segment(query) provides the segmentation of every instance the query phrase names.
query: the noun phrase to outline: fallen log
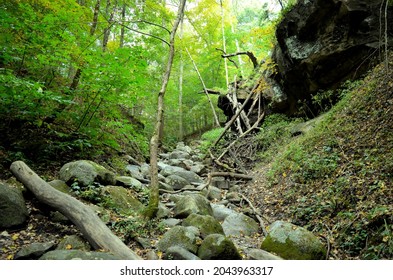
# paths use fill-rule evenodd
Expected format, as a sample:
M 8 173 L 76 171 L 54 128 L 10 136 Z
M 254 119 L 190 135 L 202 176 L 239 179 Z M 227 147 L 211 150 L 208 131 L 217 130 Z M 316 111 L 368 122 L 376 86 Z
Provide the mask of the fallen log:
M 10 169 L 14 176 L 42 202 L 52 207 L 70 219 L 82 233 L 94 249 L 101 249 L 106 250 L 122 259 L 136 260 L 141 259 L 138 255 L 125 245 L 101 220 L 92 209 L 73 197 L 57 190 L 52 187 L 27 166 L 23 161 L 17 161 L 12 163 Z

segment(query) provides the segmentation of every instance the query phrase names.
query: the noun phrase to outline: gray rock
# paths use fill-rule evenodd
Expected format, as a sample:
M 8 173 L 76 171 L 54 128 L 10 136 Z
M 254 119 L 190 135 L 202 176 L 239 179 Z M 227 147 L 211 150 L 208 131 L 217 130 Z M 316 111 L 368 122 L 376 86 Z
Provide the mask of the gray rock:
M 28 215 L 28 211 L 21 191 L 17 189 L 4 184 L 0 184 L 0 228 L 6 228 L 17 227 L 22 225 L 26 222 Z
M 211 234 L 205 238 L 199 248 L 198 253 L 198 257 L 204 260 L 241 260 L 242 258 L 236 247 L 232 241 L 224 236 L 220 234 Z
M 203 183 L 203 181 L 201 177 L 199 176 L 194 172 L 186 170 L 183 168 L 176 166 L 171 166 L 167 165 L 161 170 L 160 174 L 161 174 L 166 177 L 172 175 L 176 175 L 181 177 L 188 181 L 190 183 L 194 183 L 198 184 Z
M 251 236 L 259 232 L 259 226 L 257 222 L 251 218 L 241 213 L 235 213 L 237 214 L 233 214 L 226 217 L 222 225 L 224 231 L 227 236 L 233 235 L 234 236 Z
M 200 175 L 205 172 L 206 168 L 206 166 L 202 164 L 196 164 L 192 166 L 191 165 L 190 171 L 194 172 L 199 175 Z
M 164 259 L 171 260 L 199 260 L 201 259 L 194 254 L 188 251 L 182 247 L 178 246 L 173 246 L 169 248 L 168 248 L 165 255 Z
M 248 253 L 249 259 L 252 260 L 284 260 L 280 257 L 263 250 L 259 249 L 251 249 Z
M 76 235 L 69 235 L 71 236 L 66 236 L 62 239 L 58 245 L 57 244 L 56 250 L 73 250 L 90 251 L 91 249 L 90 245 L 83 239 L 80 237 Z
M 211 216 L 195 214 L 193 214 L 195 213 L 191 214 L 183 221 L 182 225 L 185 226 L 192 226 L 197 227 L 199 231 L 202 238 L 203 238 L 211 234 L 224 234 L 223 228 L 222 227 L 220 223 Z
M 165 233 L 162 237 L 157 244 L 157 249 L 163 252 L 166 252 L 168 248 L 175 246 L 179 246 L 193 253 L 197 253 L 197 236 L 194 230 L 186 227 L 180 226 L 175 226 Z
M 174 190 L 178 190 L 181 189 L 190 184 L 190 182 L 185 179 L 184 178 L 174 174 L 169 176 L 165 179 L 165 183 L 173 187 Z
M 45 253 L 40 259 L 41 260 L 120 260 L 120 258 L 113 255 L 113 254 L 102 252 L 88 252 L 77 250 L 56 250 Z
M 276 221 L 269 226 L 269 232 L 267 237 L 263 241 L 261 245 L 261 249 L 274 253 L 286 259 L 293 260 L 321 260 L 326 258 L 326 248 L 319 239 L 315 235 L 303 228 L 287 222 L 281 221 Z
M 144 179 L 143 175 L 142 174 L 139 166 L 135 165 L 128 165 L 127 164 L 126 169 L 131 177 L 136 178 L 134 179 L 140 180 Z
M 140 167 L 141 172 L 144 178 L 149 178 L 150 176 L 150 165 L 146 163 L 143 163 Z
M 224 177 L 213 177 L 211 181 L 211 185 L 216 187 L 220 189 L 229 189 L 230 185 L 229 181 Z
M 186 152 L 177 150 L 175 150 L 169 154 L 169 159 L 188 159 L 190 158 L 190 154 Z
M 158 207 L 158 211 L 156 215 L 158 219 L 163 219 L 161 218 L 169 217 L 170 213 L 171 213 L 170 209 L 167 208 L 163 203 L 159 203 Z
M 101 189 L 102 196 L 106 197 L 107 202 L 111 204 L 111 206 L 115 209 L 121 214 L 129 215 L 132 212 L 136 212 L 143 208 L 143 204 L 135 197 L 131 191 L 122 187 L 116 186 L 106 186 Z
M 233 210 L 226 207 L 222 204 L 211 204 L 213 211 L 213 217 L 219 221 L 223 221 L 230 215 L 237 214 L 237 212 Z
M 134 178 L 126 176 L 117 176 L 116 179 L 116 185 L 133 188 L 140 188 L 143 186 L 141 182 L 138 180 Z
M 78 182 L 81 186 L 86 187 L 93 184 L 95 182 L 104 185 L 115 185 L 116 181 L 115 179 L 115 175 L 104 167 L 94 162 L 87 160 L 80 160 L 65 164 L 60 170 L 59 175 L 60 179 L 67 183 L 69 185 L 73 184 L 74 182 Z
M 176 150 L 182 151 L 187 153 L 190 154 L 193 152 L 192 148 L 184 144 L 184 142 L 179 142 L 176 147 Z
M 19 260 L 26 259 L 24 260 L 31 259 L 37 259 L 40 257 L 45 253 L 53 248 L 54 248 L 55 244 L 54 242 L 48 242 L 44 243 L 33 243 L 26 246 L 25 246 L 16 253 L 14 257 L 15 260 Z
M 209 186 L 208 189 L 208 199 L 213 200 L 217 200 L 217 201 L 221 199 L 221 189 L 218 188 L 213 186 Z
M 208 200 L 203 196 L 198 194 L 191 194 L 187 196 L 183 196 L 176 204 L 176 205 L 173 210 L 174 212 L 174 217 L 183 218 L 189 217 L 188 216 L 193 213 L 204 215 L 208 215 L 212 216 L 213 212 L 213 211 Z
M 182 221 L 183 220 L 178 219 L 171 218 L 163 220 L 160 223 L 162 226 L 171 228 L 172 227 L 179 225 Z

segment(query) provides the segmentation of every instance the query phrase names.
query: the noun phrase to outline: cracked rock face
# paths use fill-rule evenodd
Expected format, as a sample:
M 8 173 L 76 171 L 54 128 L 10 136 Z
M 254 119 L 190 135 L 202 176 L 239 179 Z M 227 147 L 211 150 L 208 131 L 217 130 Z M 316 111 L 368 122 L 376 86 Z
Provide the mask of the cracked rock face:
M 282 21 L 278 26 L 276 31 L 277 43 L 273 55 L 273 59 L 279 73 L 270 77 L 286 97 L 281 99 L 286 104 L 280 104 L 279 108 L 289 114 L 294 114 L 298 109 L 298 101 L 310 100 L 311 96 L 321 89 L 331 89 L 336 87 L 343 81 L 361 74 L 370 67 L 370 58 L 379 53 L 378 48 L 385 43 L 380 38 L 380 13 L 382 0 L 299 0 L 297 4 L 287 13 Z M 393 45 L 393 25 L 388 24 L 388 44 Z M 393 6 L 388 6 L 388 22 L 393 21 Z M 386 20 L 382 17 L 382 26 Z

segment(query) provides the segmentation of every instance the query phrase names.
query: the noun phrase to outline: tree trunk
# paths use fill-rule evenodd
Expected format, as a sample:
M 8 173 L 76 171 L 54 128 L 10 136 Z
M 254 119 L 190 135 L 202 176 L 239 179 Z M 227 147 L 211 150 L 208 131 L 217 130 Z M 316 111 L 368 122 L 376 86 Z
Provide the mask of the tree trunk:
M 94 10 L 93 17 L 93 19 L 90 31 L 90 35 L 93 35 L 95 33 L 98 23 L 98 17 L 100 8 L 101 0 L 97 0 Z
M 178 103 L 179 109 L 179 141 L 183 141 L 184 134 L 183 121 L 183 79 L 184 69 L 183 54 L 184 53 L 180 52 L 180 60 L 179 79 L 179 105 Z M 183 36 L 183 20 L 182 18 L 180 25 L 180 32 L 179 36 L 181 40 Z
M 54 208 L 71 220 L 82 233 L 92 246 L 93 248 L 107 250 L 111 253 L 122 259 L 139 260 L 137 259 L 142 259 L 130 249 L 115 235 L 112 232 L 90 208 L 78 200 L 53 188 L 35 173 L 22 161 L 17 161 L 11 164 L 11 170 L 14 176 L 42 202 Z
M 221 10 L 221 20 L 222 38 L 223 50 L 226 54 L 226 41 L 224 25 L 224 11 L 223 2 L 224 1 L 220 0 Z M 225 70 L 226 82 L 227 90 L 229 85 L 229 80 L 228 65 L 226 60 L 224 60 Z
M 111 7 L 112 5 L 111 0 L 107 0 L 106 12 L 107 16 L 109 13 L 108 26 L 105 28 L 104 33 L 102 45 L 104 53 L 105 52 L 107 48 L 107 44 L 108 44 L 112 26 L 113 26 L 114 22 L 114 15 L 116 8 L 116 3 L 114 4 L 112 10 Z
M 185 4 L 186 0 L 180 0 L 177 16 L 170 35 L 170 44 L 169 55 L 163 80 L 161 88 L 158 94 L 157 117 L 154 131 L 150 141 L 150 172 L 151 178 L 149 203 L 143 214 L 146 218 L 151 219 L 155 216 L 158 210 L 159 196 L 158 166 L 158 151 L 160 135 L 160 128 L 162 124 L 163 120 L 164 110 L 164 98 L 169 80 L 172 68 L 173 61 L 175 52 L 175 47 L 174 45 L 176 32 L 184 13 Z
M 124 46 L 125 29 L 126 28 L 122 25 L 121 28 L 120 39 L 120 48 L 123 48 Z M 126 4 L 123 4 L 121 15 L 121 17 L 122 23 L 123 25 L 124 24 L 126 16 Z

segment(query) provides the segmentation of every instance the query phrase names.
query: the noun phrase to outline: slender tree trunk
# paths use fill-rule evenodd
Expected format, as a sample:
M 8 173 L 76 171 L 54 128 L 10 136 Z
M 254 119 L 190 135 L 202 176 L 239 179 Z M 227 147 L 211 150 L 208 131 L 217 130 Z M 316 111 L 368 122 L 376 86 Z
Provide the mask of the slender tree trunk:
M 221 10 L 221 24 L 222 34 L 222 38 L 223 50 L 225 54 L 226 52 L 226 41 L 224 25 L 224 11 L 223 2 L 224 1 L 220 0 Z M 229 78 L 228 67 L 227 60 L 224 60 L 225 70 L 226 84 L 228 90 L 229 82 Z
M 120 34 L 120 48 L 123 48 L 124 46 L 125 29 L 125 28 L 122 24 Z M 122 8 L 121 17 L 122 23 L 124 24 L 126 13 L 126 4 L 124 3 Z
M 95 32 L 97 28 L 98 22 L 98 18 L 101 2 L 101 0 L 97 0 L 94 10 L 93 17 L 93 19 L 90 31 L 90 35 L 93 35 Z
M 111 9 L 111 5 L 112 6 L 111 0 L 107 0 L 106 12 L 107 16 L 109 13 L 108 24 L 108 25 L 105 30 L 104 33 L 102 45 L 104 53 L 106 51 L 112 27 L 114 23 L 113 21 L 117 3 L 116 1 Z
M 163 121 L 164 109 L 164 98 L 172 69 L 173 59 L 174 61 L 175 47 L 174 45 L 176 32 L 183 16 L 186 0 L 180 0 L 177 16 L 170 35 L 170 46 L 167 64 L 166 67 L 161 88 L 158 94 L 157 118 L 153 135 L 150 141 L 150 175 L 151 175 L 149 203 L 143 214 L 146 218 L 151 219 L 155 216 L 158 210 L 159 196 L 158 166 L 158 151 L 161 128 L 161 125 Z
M 179 109 L 179 141 L 183 141 L 184 134 L 183 121 L 183 79 L 184 69 L 183 54 L 181 50 L 180 55 L 180 60 L 179 79 L 179 105 L 178 103 Z M 183 22 L 184 24 L 183 17 L 180 24 L 180 39 L 182 39 L 183 35 Z

